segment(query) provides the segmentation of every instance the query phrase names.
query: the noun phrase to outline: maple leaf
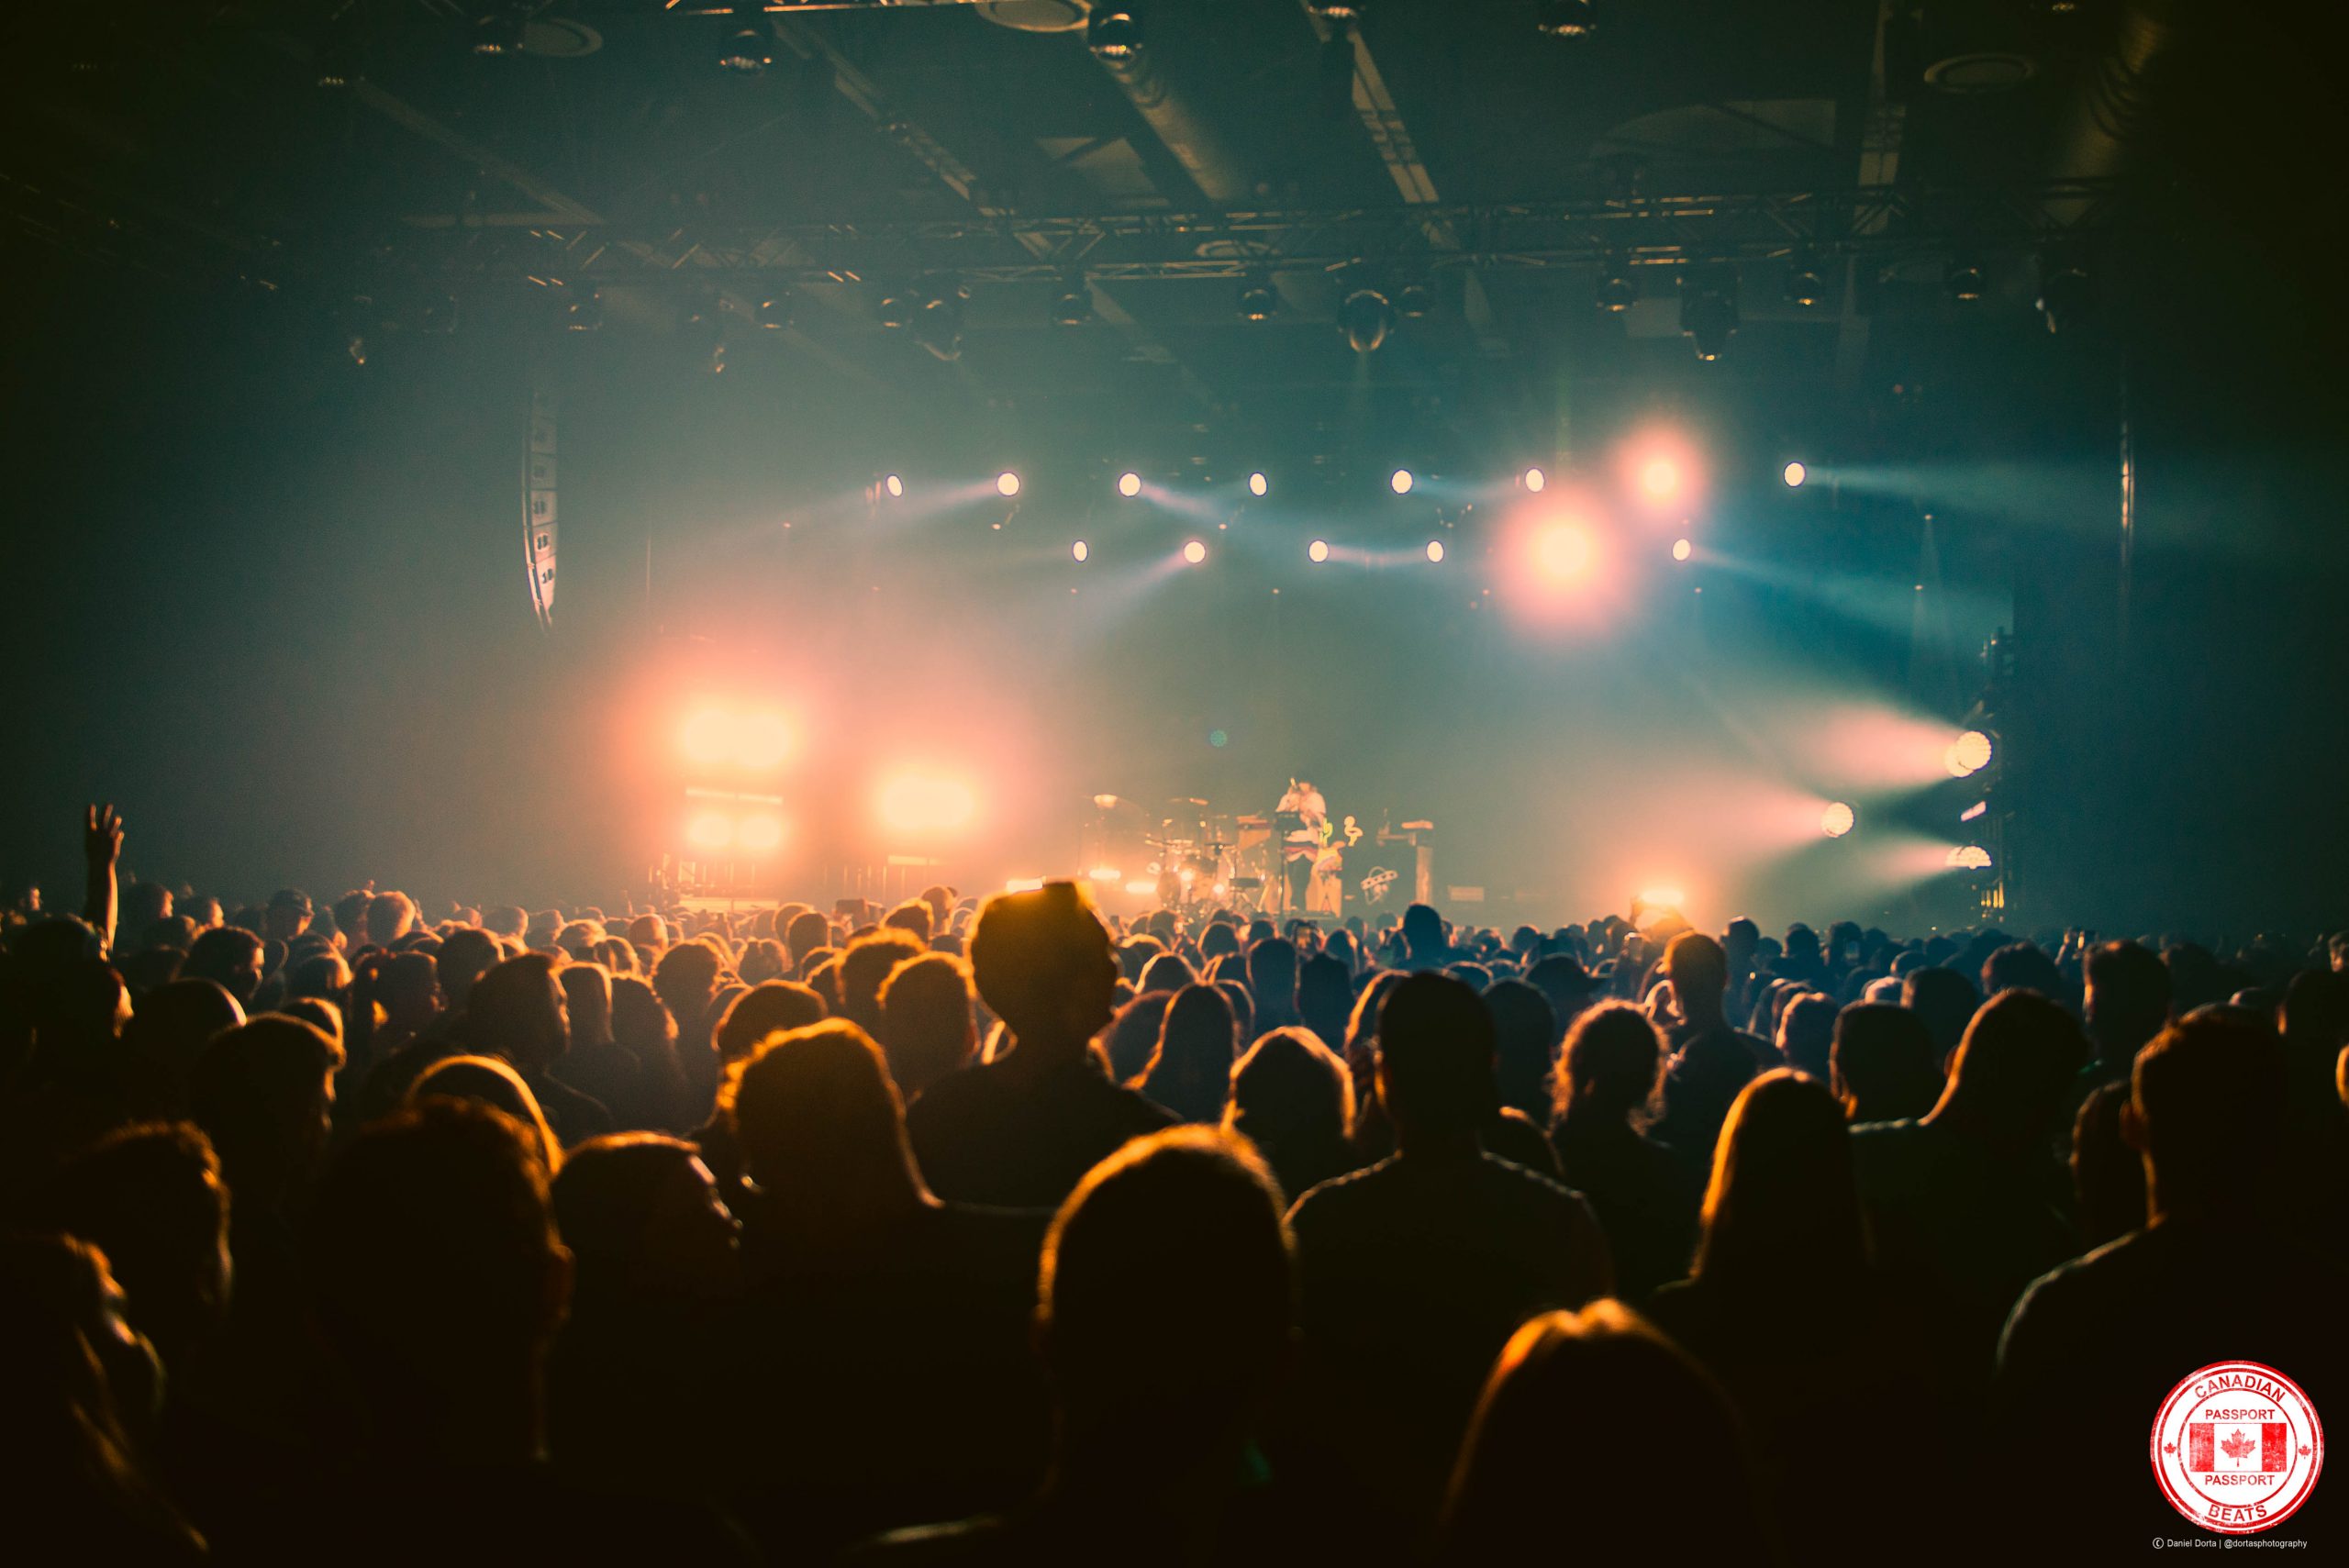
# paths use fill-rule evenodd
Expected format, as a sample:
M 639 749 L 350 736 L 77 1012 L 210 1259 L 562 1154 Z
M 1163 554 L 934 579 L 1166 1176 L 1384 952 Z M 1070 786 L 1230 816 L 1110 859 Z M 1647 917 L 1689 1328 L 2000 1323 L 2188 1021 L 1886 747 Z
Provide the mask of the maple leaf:
M 2239 1428 L 2221 1442 L 2219 1447 L 2230 1459 L 2240 1461 L 2256 1446 Z

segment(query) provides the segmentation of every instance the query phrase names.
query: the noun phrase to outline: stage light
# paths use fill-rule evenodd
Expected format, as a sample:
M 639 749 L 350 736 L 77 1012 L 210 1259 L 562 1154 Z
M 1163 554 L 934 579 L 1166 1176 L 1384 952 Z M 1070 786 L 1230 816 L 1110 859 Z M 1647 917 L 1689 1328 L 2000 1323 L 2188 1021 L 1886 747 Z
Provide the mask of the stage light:
M 1735 274 L 1731 271 L 1715 269 L 1700 276 L 1692 273 L 1682 279 L 1681 317 L 1683 329 L 1700 361 L 1716 362 L 1740 325 Z
M 697 814 L 689 824 L 686 836 L 689 842 L 698 848 L 714 850 L 727 848 L 735 841 L 736 828 L 733 819 L 723 812 L 709 810 Z
M 2093 313 L 2096 294 L 2091 279 L 2079 264 L 2043 258 L 2041 262 L 2042 284 L 2036 304 L 2051 334 L 2076 330 Z
M 964 289 L 957 288 L 932 296 L 922 305 L 910 325 L 915 339 L 923 348 L 941 361 L 952 362 L 959 359 L 963 315 Z
M 1986 281 L 1984 270 L 1979 260 L 1962 256 L 1951 259 L 1944 271 L 1944 286 L 1953 300 L 1963 303 L 1979 302 L 1986 290 Z
M 1994 748 L 1990 738 L 1981 731 L 1969 729 L 1959 736 L 1949 747 L 1945 758 L 1948 770 L 1953 777 L 1965 777 L 1978 772 L 1991 762 Z
M 1667 501 L 1676 496 L 1681 490 L 1682 477 L 1678 465 L 1668 458 L 1658 457 L 1651 459 L 1642 465 L 1639 474 L 1639 485 L 1642 493 L 1653 501 Z
M 1381 347 L 1395 325 L 1396 311 L 1385 295 L 1375 289 L 1362 288 L 1348 295 L 1340 309 L 1340 322 L 1351 346 L 1359 353 L 1373 353 Z
M 718 709 L 704 709 L 694 712 L 687 717 L 681 732 L 681 747 L 689 760 L 702 765 L 716 765 L 730 759 L 737 748 L 738 727 L 732 715 Z
M 883 327 L 888 328 L 901 328 L 910 325 L 922 306 L 921 297 L 910 288 L 886 290 L 880 297 L 875 306 L 875 320 Z
M 1430 563 L 1441 563 L 1445 558 L 1445 547 L 1442 539 L 1431 539 L 1425 548 L 1425 554 Z
M 778 768 L 791 756 L 795 738 L 790 725 L 778 714 L 753 714 L 736 724 L 733 743 L 733 760 L 748 771 L 763 772 Z
M 1535 534 L 1532 543 L 1532 560 L 1539 574 L 1553 584 L 1568 585 L 1578 584 L 1587 577 L 1597 561 L 1596 544 L 1587 527 L 1577 520 L 1549 522 Z
M 1237 311 L 1244 320 L 1253 323 L 1261 323 L 1273 317 L 1279 311 L 1279 294 L 1268 279 L 1258 278 L 1244 282 L 1238 295 Z
M 1053 325 L 1061 327 L 1080 327 L 1092 320 L 1096 313 L 1090 288 L 1082 276 L 1073 276 L 1063 280 L 1057 288 L 1050 311 L 1050 319 Z
M 1142 25 L 1131 7 L 1102 5 L 1092 11 L 1085 25 L 1086 44 L 1090 50 L 1104 61 L 1124 61 L 1132 59 L 1141 51 L 1145 39 Z
M 1119 804 L 1119 797 L 1114 794 L 1101 793 L 1092 796 L 1094 806 L 1098 809 L 1105 812 L 1115 808 Z
M 478 17 L 475 21 L 470 48 L 473 54 L 484 57 L 503 57 L 521 53 L 528 24 L 527 13 L 508 9 Z
M 593 290 L 581 291 L 566 289 L 563 308 L 563 325 L 567 330 L 576 332 L 598 332 L 603 325 L 602 300 L 600 291 Z
M 1397 312 L 1405 318 L 1422 318 L 1433 313 L 1434 304 L 1431 290 L 1423 282 L 1404 284 L 1397 293 L 1394 302 Z
M 975 813 L 975 801 L 969 787 L 956 780 L 918 773 L 905 773 L 885 781 L 878 795 L 879 814 L 886 827 L 905 833 L 945 832 L 967 826 Z
M 1250 474 L 1247 482 L 1250 492 L 1258 497 L 1262 497 L 1267 495 L 1269 486 L 1266 475 L 1261 472 L 1256 472 Z
M 1005 887 L 1007 893 L 1014 894 L 1041 891 L 1045 884 L 1045 879 L 1041 877 L 1015 878 L 1007 881 Z
M 1530 493 L 1540 493 L 1546 485 L 1546 475 L 1540 467 L 1530 467 L 1523 473 L 1521 481 L 1524 488 Z
M 763 27 L 745 26 L 731 31 L 722 43 L 718 57 L 718 63 L 721 69 L 740 75 L 757 75 L 773 63 L 773 33 Z
M 1076 562 L 1083 563 L 1089 559 L 1089 547 L 1085 540 L 1078 539 L 1072 545 L 1072 556 Z
M 1687 538 L 1682 538 L 1675 540 L 1672 548 L 1672 556 L 1675 561 L 1684 562 L 1689 560 L 1693 554 L 1693 544 Z
M 1951 848 L 1946 858 L 1946 864 L 1953 868 L 1969 870 L 1985 870 L 1991 865 L 1991 858 L 1987 850 L 1977 845 L 1965 845 Z
M 1330 547 L 1325 540 L 1317 539 L 1311 541 L 1308 550 L 1308 560 L 1317 564 L 1326 562 L 1330 553 Z
M 1855 824 L 1855 814 L 1852 806 L 1843 802 L 1833 802 L 1825 807 L 1820 816 L 1820 830 L 1828 838 L 1840 838 L 1852 831 Z
M 1536 27 L 1538 31 L 1548 36 L 1570 39 L 1588 38 L 1597 31 L 1592 0 L 1539 0 L 1536 9 Z
M 1976 802 L 1960 814 L 1959 819 L 1962 823 L 1976 820 L 1987 812 L 1987 800 Z
M 1611 314 L 1620 314 L 1629 310 L 1638 302 L 1641 291 L 1636 273 L 1624 258 L 1618 256 L 1609 260 L 1601 270 L 1595 290 L 1595 302 L 1598 307 Z
M 1413 488 L 1414 477 L 1409 470 L 1397 468 L 1390 477 L 1390 487 L 1396 495 L 1406 495 Z
M 1141 477 L 1136 473 L 1130 471 L 1121 474 L 1117 482 L 1117 489 L 1122 496 L 1131 498 L 1139 495 L 1142 487 Z
M 1021 482 L 1018 474 L 1010 471 L 1002 471 L 996 479 L 996 489 L 1000 495 L 1008 498 L 1016 496 L 1020 493 Z
M 1788 302 L 1798 307 L 1809 308 L 1817 306 L 1825 295 L 1826 286 L 1823 272 L 1816 257 L 1806 251 L 1798 253 L 1789 261 L 1786 290 Z
M 772 851 L 779 846 L 784 835 L 784 827 L 779 817 L 766 814 L 757 814 L 743 818 L 738 828 L 737 841 L 743 850 L 757 852 Z
M 1146 878 L 1128 880 L 1123 885 L 1124 893 L 1133 895 L 1152 895 L 1155 892 L 1155 881 Z
M 1642 889 L 1637 895 L 1636 903 L 1655 912 L 1665 913 L 1677 913 L 1686 900 L 1685 893 L 1677 886 L 1660 884 Z
M 883 484 L 886 494 L 892 498 L 902 498 L 905 487 L 901 477 L 894 473 L 885 476 Z
M 1789 487 L 1800 487 L 1808 478 L 1807 465 L 1798 460 L 1787 463 L 1783 471 L 1784 483 Z
M 795 297 L 786 292 L 762 300 L 755 308 L 754 318 L 763 329 L 777 331 L 787 329 L 793 325 L 795 311 Z
M 1341 24 L 1359 21 L 1365 7 L 1359 0 L 1306 0 L 1306 9 L 1314 17 L 1325 21 Z
M 1090 880 L 1105 884 L 1119 882 L 1122 876 L 1122 872 L 1116 868 L 1106 866 L 1096 866 L 1088 871 L 1087 875 Z
M 1203 542 L 1194 539 L 1185 545 L 1182 552 L 1184 560 L 1189 564 L 1196 565 L 1202 563 L 1207 556 L 1207 548 Z

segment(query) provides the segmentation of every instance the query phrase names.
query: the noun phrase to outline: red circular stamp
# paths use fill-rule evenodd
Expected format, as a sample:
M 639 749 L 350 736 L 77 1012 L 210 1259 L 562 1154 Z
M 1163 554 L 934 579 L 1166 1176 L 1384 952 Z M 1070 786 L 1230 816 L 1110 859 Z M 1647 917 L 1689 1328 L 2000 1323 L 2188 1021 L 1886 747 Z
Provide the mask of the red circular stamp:
M 2324 1453 L 2323 1433 L 2317 1413 L 2302 1390 L 2282 1373 L 2253 1362 L 2222 1362 L 2199 1369 L 2176 1385 L 2161 1406 L 2153 1426 L 2151 1460 L 2164 1495 L 2180 1513 L 2207 1530 L 2231 1534 L 2253 1534 L 2274 1527 L 2300 1507 L 2319 1478 Z

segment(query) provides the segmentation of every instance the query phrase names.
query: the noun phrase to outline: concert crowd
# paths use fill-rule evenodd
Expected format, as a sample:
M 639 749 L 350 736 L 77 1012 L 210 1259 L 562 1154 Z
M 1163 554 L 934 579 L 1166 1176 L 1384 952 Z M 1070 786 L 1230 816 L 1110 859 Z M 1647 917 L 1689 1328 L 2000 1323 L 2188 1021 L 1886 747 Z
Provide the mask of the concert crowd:
M 2156 1488 L 2145 1433 L 2163 1397 L 2195 1368 L 2242 1358 L 2288 1373 L 2319 1407 L 2349 1412 L 2340 1327 L 2349 1307 L 2349 935 L 2238 942 L 1982 929 L 1899 936 L 1850 923 L 1697 930 L 1675 914 L 1491 929 L 1431 909 L 1284 922 L 1226 910 L 1105 917 L 1077 884 L 973 899 L 940 885 L 892 907 L 431 909 L 396 891 L 201 893 L 117 876 L 124 828 L 109 806 L 88 813 L 81 911 L 19 899 L 0 930 L 0 1557 L 33 1562 L 1447 1563 L 2111 1560 L 2195 1532 Z M 2320 1487 L 2279 1532 L 2324 1549 L 2340 1509 Z

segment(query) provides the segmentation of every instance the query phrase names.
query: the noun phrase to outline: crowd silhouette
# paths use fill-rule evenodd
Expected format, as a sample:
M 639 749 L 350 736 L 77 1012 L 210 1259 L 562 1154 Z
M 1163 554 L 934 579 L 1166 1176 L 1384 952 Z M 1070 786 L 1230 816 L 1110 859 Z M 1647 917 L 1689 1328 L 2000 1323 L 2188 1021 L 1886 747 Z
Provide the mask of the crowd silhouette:
M 1515 1562 L 1962 1562 L 1996 1547 L 2097 1561 L 2193 1531 L 2156 1486 L 2144 1434 L 2169 1389 L 2212 1362 L 2257 1361 L 2348 1411 L 2340 1319 L 2349 1305 L 2349 937 L 2205 946 L 2185 939 L 1729 926 L 1710 935 L 1669 914 L 1502 931 L 1425 907 L 1328 923 L 1223 913 L 1105 917 L 1074 883 L 974 900 L 939 885 L 896 907 L 424 909 L 397 891 L 223 902 L 119 874 L 121 820 L 92 808 L 80 914 L 20 900 L 0 925 L 0 1540 L 19 1562 L 1464 1563 Z M 2319 1487 L 2285 1532 L 2321 1545 L 2341 1508 Z

